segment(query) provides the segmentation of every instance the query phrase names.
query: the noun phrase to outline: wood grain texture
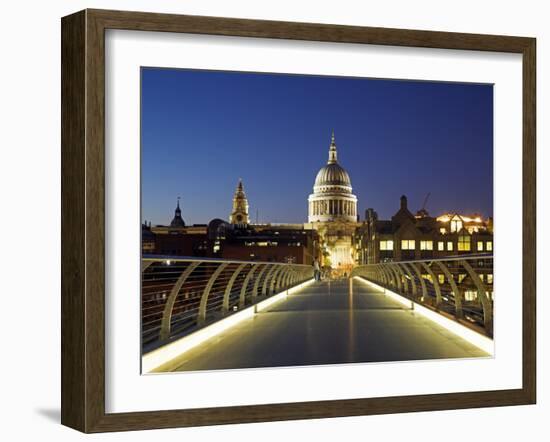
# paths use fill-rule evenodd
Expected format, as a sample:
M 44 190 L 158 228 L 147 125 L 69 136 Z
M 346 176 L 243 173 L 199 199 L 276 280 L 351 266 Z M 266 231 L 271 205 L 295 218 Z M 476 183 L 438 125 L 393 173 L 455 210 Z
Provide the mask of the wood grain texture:
M 86 290 L 84 285 L 85 279 L 85 201 L 84 187 L 85 165 L 84 153 L 85 145 L 85 58 L 82 50 L 85 39 L 85 12 L 80 12 L 64 19 L 62 29 L 62 97 L 62 128 L 61 132 L 62 148 L 61 168 L 62 172 L 61 182 L 62 198 L 61 204 L 62 258 L 61 272 L 62 282 L 61 312 L 62 324 L 61 340 L 62 358 L 61 364 L 62 386 L 61 422 L 65 424 L 79 429 L 85 429 L 85 383 L 83 375 L 85 371 L 85 302 Z
M 523 193 L 523 281 L 522 285 L 523 289 L 523 388 L 530 399 L 531 403 L 536 403 L 536 94 L 536 41 L 532 38 L 524 49 L 523 54 Z
M 62 423 L 85 432 L 114 431 L 314 418 L 527 404 L 535 403 L 536 391 L 535 314 L 536 223 L 535 132 L 535 42 L 533 38 L 329 25 L 97 10 L 85 10 L 62 19 L 62 405 Z M 105 414 L 105 227 L 105 135 L 104 34 L 106 29 L 119 29 L 301 40 L 521 53 L 523 57 L 523 198 L 523 388 L 514 390 L 491 391 L 329 401 L 112 414 Z

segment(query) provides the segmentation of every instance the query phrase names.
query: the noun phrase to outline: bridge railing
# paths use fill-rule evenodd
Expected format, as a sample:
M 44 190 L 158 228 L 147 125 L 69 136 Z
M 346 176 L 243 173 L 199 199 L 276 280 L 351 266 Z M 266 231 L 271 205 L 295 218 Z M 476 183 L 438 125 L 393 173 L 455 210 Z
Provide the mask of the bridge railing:
M 387 262 L 376 264 L 362 265 L 353 269 L 352 276 L 359 276 L 397 293 L 411 300 L 448 315 L 454 316 L 457 321 L 470 324 L 492 338 L 493 332 L 493 308 L 494 298 L 493 285 L 494 281 L 493 266 L 493 255 L 475 255 L 433 259 L 393 262 Z
M 142 259 L 141 331 L 142 349 L 148 351 L 158 347 L 178 337 L 184 336 L 233 313 L 301 283 L 313 277 L 313 266 L 286 263 L 245 261 L 203 258 L 145 255 Z

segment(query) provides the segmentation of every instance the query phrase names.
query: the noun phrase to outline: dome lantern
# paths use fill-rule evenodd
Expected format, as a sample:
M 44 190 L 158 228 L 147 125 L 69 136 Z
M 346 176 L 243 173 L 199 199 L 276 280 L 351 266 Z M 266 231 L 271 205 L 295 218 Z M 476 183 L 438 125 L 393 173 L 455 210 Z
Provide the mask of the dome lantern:
M 333 164 L 337 163 L 337 150 L 335 140 L 334 130 L 333 129 L 331 139 L 331 143 L 329 149 L 329 158 L 327 164 Z

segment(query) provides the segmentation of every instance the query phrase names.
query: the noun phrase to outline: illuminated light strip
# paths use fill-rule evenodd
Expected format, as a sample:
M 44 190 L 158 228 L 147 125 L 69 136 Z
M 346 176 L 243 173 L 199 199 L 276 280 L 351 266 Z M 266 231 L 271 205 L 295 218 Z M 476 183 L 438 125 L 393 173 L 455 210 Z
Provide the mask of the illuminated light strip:
M 457 322 L 443 316 L 423 306 L 377 284 L 356 276 L 354 278 L 376 289 L 380 290 L 393 299 L 408 307 L 413 306 L 414 312 L 419 314 L 439 325 L 494 357 L 494 342 L 491 338 L 484 336 L 477 332 Z
M 225 331 L 239 323 L 254 316 L 258 312 L 263 310 L 277 302 L 287 298 L 287 296 L 298 291 L 314 282 L 313 278 L 290 289 L 279 293 L 269 298 L 207 326 L 191 334 L 150 352 L 142 356 L 142 370 L 143 374 L 150 373 L 164 365 L 168 364 L 186 352 L 196 347 L 211 338 Z
M 275 303 L 284 299 L 288 296 L 298 291 L 314 282 L 314 278 L 304 282 L 288 290 L 283 291 L 276 295 L 274 295 L 267 299 L 255 305 L 255 311 L 260 312 L 264 310 Z

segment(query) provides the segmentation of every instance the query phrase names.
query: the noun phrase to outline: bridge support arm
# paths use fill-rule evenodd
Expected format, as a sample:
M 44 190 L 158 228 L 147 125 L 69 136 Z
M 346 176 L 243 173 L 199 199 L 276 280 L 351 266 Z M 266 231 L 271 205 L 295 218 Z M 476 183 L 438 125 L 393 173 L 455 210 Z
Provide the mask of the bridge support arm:
M 246 276 L 240 291 L 239 300 L 239 308 L 244 307 L 246 301 L 245 296 L 246 298 L 246 292 L 249 282 L 257 268 L 258 268 L 259 264 L 255 264 L 249 271 Z M 255 293 L 257 289 L 258 284 L 262 274 L 266 271 L 267 265 L 264 266 L 258 275 L 253 288 L 253 293 Z
M 422 300 L 427 300 L 428 298 L 428 294 L 427 289 L 426 282 L 422 276 L 421 272 L 417 265 L 414 263 L 409 263 L 409 266 L 412 268 L 416 275 L 418 279 L 421 286 L 422 294 Z
M 463 317 L 462 301 L 462 295 L 458 287 L 455 282 L 452 274 L 449 270 L 447 266 L 442 262 L 436 262 L 448 281 L 452 291 L 453 291 L 455 303 L 455 315 L 458 319 Z
M 442 303 L 442 296 L 440 287 L 439 282 L 432 270 L 428 264 L 424 262 L 420 262 L 425 271 L 430 275 L 432 282 L 436 295 L 436 307 L 439 308 L 439 307 Z
M 484 322 L 486 330 L 492 330 L 493 324 L 493 315 L 491 302 L 488 297 L 486 293 L 486 289 L 483 282 L 481 280 L 478 275 L 471 266 L 466 260 L 462 260 L 460 263 L 468 273 L 470 277 L 476 286 L 479 298 L 482 305 L 484 316 Z
M 410 270 L 407 265 L 403 263 L 404 264 L 398 264 L 406 273 L 409 277 L 409 279 L 411 283 L 412 293 L 413 297 L 417 298 L 417 288 L 415 280 Z
M 231 291 L 235 282 L 237 278 L 241 272 L 245 267 L 248 264 L 240 264 L 237 268 L 232 275 L 224 292 L 224 295 L 222 305 L 222 312 L 227 313 L 229 309 L 229 300 Z
M 267 274 L 264 280 L 262 290 L 262 294 L 263 296 L 267 295 L 268 285 L 268 284 L 272 277 L 274 272 L 277 270 L 277 266 L 274 264 L 273 264 Z
M 216 269 L 211 276 L 206 285 L 203 291 L 200 302 L 199 307 L 197 322 L 199 324 L 203 323 L 206 318 L 206 314 L 208 299 L 212 288 L 217 278 L 221 273 L 228 265 L 227 263 L 221 263 Z
M 191 274 L 202 262 L 198 261 L 190 264 L 182 273 L 172 288 L 168 296 L 163 313 L 161 322 L 160 339 L 165 341 L 170 335 L 172 312 L 178 294 L 181 288 L 187 279 Z

